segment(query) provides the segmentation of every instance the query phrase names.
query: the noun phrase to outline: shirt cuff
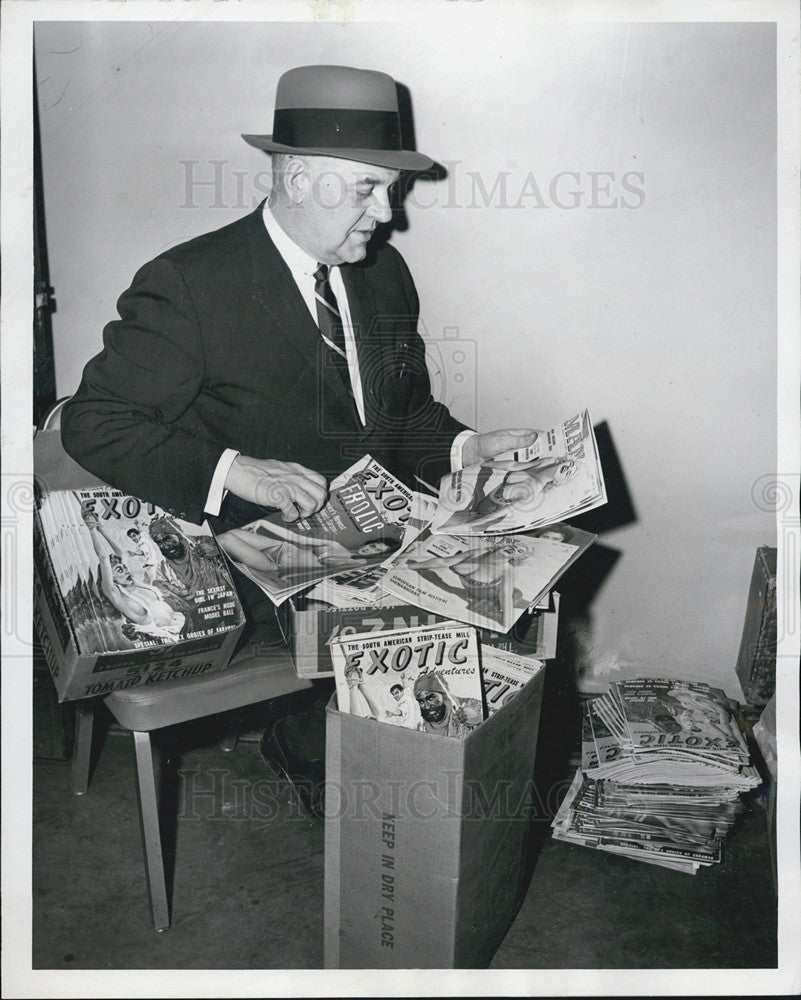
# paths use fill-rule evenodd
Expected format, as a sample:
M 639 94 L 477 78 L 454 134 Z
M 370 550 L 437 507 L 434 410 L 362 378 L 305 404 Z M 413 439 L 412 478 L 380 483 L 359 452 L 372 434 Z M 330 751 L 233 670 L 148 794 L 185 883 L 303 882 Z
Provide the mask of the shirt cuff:
M 469 429 L 459 433 L 452 443 L 450 455 L 451 470 L 456 471 L 463 468 L 463 451 L 465 443 L 474 437 L 478 436 L 478 432 Z
M 225 483 L 228 473 L 234 461 L 241 453 L 232 449 L 225 449 L 218 461 L 209 489 L 203 513 L 214 516 L 219 515 L 222 502 L 226 494 Z

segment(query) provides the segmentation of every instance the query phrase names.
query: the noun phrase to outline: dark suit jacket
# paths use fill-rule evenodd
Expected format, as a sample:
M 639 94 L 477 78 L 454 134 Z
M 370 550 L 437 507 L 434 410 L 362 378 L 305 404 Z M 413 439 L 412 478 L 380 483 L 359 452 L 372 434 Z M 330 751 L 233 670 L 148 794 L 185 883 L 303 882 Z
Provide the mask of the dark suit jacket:
M 416 475 L 435 485 L 449 469 L 450 444 L 464 427 L 432 398 L 424 357 L 424 345 L 417 331 L 418 300 L 410 274 L 399 253 L 385 244 L 363 263 L 342 266 L 357 341 L 368 425 L 360 424 L 354 406 L 289 271 L 266 232 L 259 210 L 221 229 L 172 248 L 141 268 L 117 304 L 120 317 L 104 330 L 104 349 L 86 367 L 80 387 L 63 411 L 62 436 L 65 449 L 83 466 L 118 488 L 199 521 L 214 470 L 226 446 L 253 457 L 297 462 L 331 478 L 367 452 L 412 486 Z M 229 495 L 226 523 L 241 522 L 257 514 L 242 507 Z

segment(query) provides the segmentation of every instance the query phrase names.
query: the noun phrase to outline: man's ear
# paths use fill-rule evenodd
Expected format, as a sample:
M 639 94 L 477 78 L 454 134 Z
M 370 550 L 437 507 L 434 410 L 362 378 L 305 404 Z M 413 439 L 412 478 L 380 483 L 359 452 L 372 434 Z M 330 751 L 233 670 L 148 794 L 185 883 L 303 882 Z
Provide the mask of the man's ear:
M 300 205 L 306 196 L 309 185 L 309 169 L 308 162 L 300 156 L 290 156 L 285 163 L 281 178 L 284 190 L 291 204 Z

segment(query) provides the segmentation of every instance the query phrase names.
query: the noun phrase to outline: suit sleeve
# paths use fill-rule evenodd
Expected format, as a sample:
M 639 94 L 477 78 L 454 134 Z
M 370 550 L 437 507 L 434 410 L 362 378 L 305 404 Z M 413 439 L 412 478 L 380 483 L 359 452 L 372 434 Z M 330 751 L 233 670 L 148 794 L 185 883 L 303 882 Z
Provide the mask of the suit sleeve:
M 105 327 L 103 351 L 86 365 L 79 389 L 63 410 L 62 438 L 65 449 L 78 463 L 117 488 L 200 521 L 211 481 L 224 447 L 206 438 L 188 413 L 204 382 L 204 360 L 200 326 L 190 295 L 180 272 L 170 261 L 160 258 L 142 267 L 118 303 L 119 319 Z

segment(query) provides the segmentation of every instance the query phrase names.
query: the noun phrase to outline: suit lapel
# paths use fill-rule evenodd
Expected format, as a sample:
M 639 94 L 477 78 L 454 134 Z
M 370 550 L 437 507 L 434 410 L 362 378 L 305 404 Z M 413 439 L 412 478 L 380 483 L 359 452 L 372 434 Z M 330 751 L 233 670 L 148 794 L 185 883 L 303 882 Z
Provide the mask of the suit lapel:
M 393 338 L 390 333 L 392 325 L 387 316 L 382 324 L 378 311 L 375 288 L 366 275 L 364 267 L 357 265 L 342 267 L 343 282 L 347 293 L 359 359 L 367 425 L 365 429 L 366 435 L 375 427 L 384 402 L 383 391 L 386 375 L 393 373 Z
M 376 316 L 376 303 L 374 290 L 365 279 L 364 270 L 358 266 L 345 266 L 340 269 L 348 298 L 348 303 L 356 341 L 358 345 L 368 338 L 371 332 L 370 326 Z
M 289 340 L 311 364 L 314 360 L 319 332 L 311 316 L 286 264 L 267 233 L 262 220 L 260 207 L 251 217 L 251 224 L 248 234 L 251 263 L 251 273 L 256 299 L 265 311 L 270 314 L 281 336 Z
M 359 361 L 365 411 L 366 425 L 363 429 L 366 436 L 375 424 L 377 415 L 375 386 L 377 378 L 380 382 L 379 372 L 383 370 L 384 352 L 380 337 L 376 335 L 375 325 L 377 316 L 375 292 L 371 285 L 366 279 L 363 267 L 357 265 L 341 267 L 341 272 L 347 295 Z
M 261 206 L 251 216 L 252 224 L 249 230 L 249 241 L 254 297 L 271 318 L 277 334 L 290 342 L 317 374 L 318 389 L 322 400 L 335 398 L 341 408 L 353 409 L 353 401 L 332 365 L 326 364 L 325 345 L 289 269 L 270 238 L 264 226 Z

